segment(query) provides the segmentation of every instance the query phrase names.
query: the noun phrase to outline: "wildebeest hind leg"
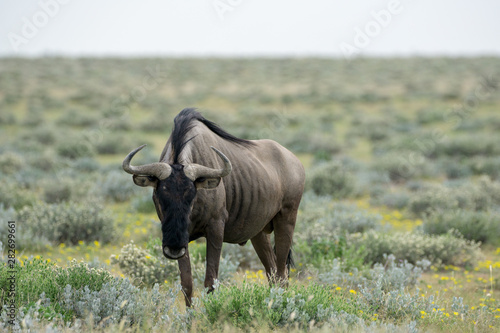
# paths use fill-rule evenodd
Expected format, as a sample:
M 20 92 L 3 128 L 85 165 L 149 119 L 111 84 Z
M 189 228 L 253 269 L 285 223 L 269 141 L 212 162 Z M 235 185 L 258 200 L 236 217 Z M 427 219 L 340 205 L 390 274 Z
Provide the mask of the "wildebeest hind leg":
M 181 282 L 182 287 L 185 298 L 186 306 L 191 307 L 191 301 L 193 286 L 193 280 L 192 276 L 190 260 L 188 248 L 186 248 L 186 254 L 182 258 L 178 260 L 178 264 L 180 272 Z
M 272 248 L 270 240 L 270 235 L 262 231 L 251 239 L 252 244 L 258 256 L 265 268 L 267 277 L 271 282 L 273 277 L 276 273 L 276 256 Z
M 282 285 L 288 285 L 288 276 L 287 263 L 292 243 L 293 236 L 297 212 L 297 208 L 292 208 L 288 209 L 284 208 L 274 217 L 273 221 L 275 236 L 276 263 L 277 265 L 277 278 Z

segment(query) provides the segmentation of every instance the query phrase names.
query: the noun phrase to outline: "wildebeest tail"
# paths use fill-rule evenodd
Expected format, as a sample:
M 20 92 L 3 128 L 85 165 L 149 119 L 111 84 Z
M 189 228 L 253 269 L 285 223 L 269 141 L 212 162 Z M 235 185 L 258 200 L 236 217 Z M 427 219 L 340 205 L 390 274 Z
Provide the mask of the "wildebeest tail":
M 292 249 L 290 248 L 287 259 L 286 263 L 288 272 L 289 274 L 292 267 L 293 268 L 295 267 L 295 263 L 293 259 L 292 253 Z
M 292 250 L 292 248 L 290 248 L 287 258 L 286 263 L 288 273 L 290 273 L 291 268 L 295 268 L 295 263 L 293 259 Z M 273 249 L 275 254 L 276 254 L 276 246 L 274 245 Z

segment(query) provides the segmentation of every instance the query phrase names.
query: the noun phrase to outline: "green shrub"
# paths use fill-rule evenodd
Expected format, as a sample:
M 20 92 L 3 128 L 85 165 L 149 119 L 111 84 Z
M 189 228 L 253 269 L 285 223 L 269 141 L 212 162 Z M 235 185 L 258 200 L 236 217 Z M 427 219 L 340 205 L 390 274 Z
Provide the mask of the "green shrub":
M 422 155 L 417 152 L 407 151 L 399 151 L 395 152 L 391 152 L 377 157 L 373 163 L 373 168 L 379 172 L 386 173 L 392 182 L 399 183 L 413 179 L 422 177 L 432 175 L 433 171 L 432 169 L 433 165 Z
M 143 213 L 147 214 L 152 213 L 156 213 L 156 209 L 152 199 L 151 193 L 147 193 L 149 194 L 134 197 L 131 201 L 131 206 L 134 211 L 138 213 Z
M 362 305 L 346 302 L 341 295 L 334 295 L 331 287 L 326 287 L 316 284 L 310 284 L 306 286 L 293 285 L 286 289 L 274 287 L 270 288 L 264 285 L 245 283 L 240 287 L 234 286 L 220 286 L 212 293 L 201 298 L 201 303 L 205 310 L 205 315 L 208 322 L 216 327 L 222 328 L 224 323 L 228 321 L 238 329 L 260 329 L 265 322 L 271 329 L 285 326 L 307 328 L 311 323 L 320 327 L 340 314 L 351 316 L 351 324 L 359 324 L 360 319 L 357 315 L 370 310 Z
M 29 229 L 25 228 L 16 220 L 17 214 L 12 207 L 5 209 L 1 203 L 0 206 L 0 219 L 5 222 L 0 224 L 0 242 L 6 247 L 8 243 L 9 230 L 9 226 L 8 221 L 15 221 L 15 232 L 16 250 L 26 250 L 37 251 L 44 250 L 51 245 L 49 241 L 42 235 L 33 234 Z M 2 252 L 2 246 L 0 246 L 0 255 Z
M 31 206 L 35 204 L 37 200 L 36 196 L 32 191 L 24 189 L 18 184 L 11 181 L 2 180 L 2 186 L 0 186 L 0 203 L 3 204 L 6 208 L 13 207 L 16 211 L 26 206 Z
M 367 138 L 374 143 L 382 141 L 388 138 L 393 133 L 392 124 L 388 123 L 388 118 L 380 119 L 382 118 L 370 118 L 360 119 L 357 117 L 353 119 L 352 124 L 353 125 L 347 134 L 346 138 L 358 137 L 362 137 Z
M 335 203 L 327 198 L 316 197 L 318 201 L 314 202 L 308 198 L 308 203 L 302 205 L 302 208 L 298 215 L 296 229 L 299 235 L 298 237 L 309 240 L 324 238 L 328 238 L 335 234 L 363 232 L 380 227 L 382 218 L 379 214 L 372 213 L 353 204 L 339 203 Z M 307 196 L 311 196 L 308 192 Z
M 173 260 L 169 260 L 164 257 L 160 239 L 156 238 L 149 241 L 145 249 L 136 245 L 132 242 L 124 246 L 121 250 L 120 255 L 111 255 L 111 263 L 120 267 L 121 271 L 132 279 L 133 283 L 137 285 L 144 284 L 150 286 L 156 283 L 162 284 L 166 281 L 171 283 L 179 279 L 178 266 L 177 262 Z M 205 248 L 205 244 L 199 244 L 199 246 L 194 246 L 197 244 L 190 244 L 190 253 L 192 268 L 192 274 L 195 281 L 198 285 L 203 285 L 205 276 L 205 257 L 197 255 L 199 247 Z M 219 270 L 219 280 L 223 280 L 234 274 L 239 264 L 223 253 L 220 263 Z
M 178 276 L 178 266 L 175 261 L 166 259 L 138 246 L 132 242 L 122 247 L 119 256 L 111 255 L 111 264 L 119 266 L 122 272 L 131 278 L 134 284 L 139 284 L 152 285 L 156 283 L 162 284 L 166 281 L 172 282 Z M 155 247 L 159 247 L 159 252 L 162 253 L 161 245 L 155 245 Z
M 3 111 L 1 115 L 0 113 L 0 124 L 3 125 L 12 125 L 16 123 L 16 117 L 11 113 L 4 113 Z M 4 106 L 0 106 L 2 107 L 3 110 L 4 108 Z
M 58 203 L 64 201 L 70 201 L 72 194 L 72 187 L 76 185 L 67 180 L 55 180 L 46 183 L 43 188 L 43 200 L 48 203 Z
M 161 292 L 158 283 L 151 288 L 140 289 L 135 286 L 127 279 L 116 278 L 104 284 L 99 290 L 92 291 L 88 288 L 75 289 L 68 285 L 64 288 L 61 303 L 64 310 L 74 313 L 76 318 L 94 319 L 90 327 L 108 328 L 110 324 L 114 324 L 121 328 L 125 326 L 129 327 L 133 325 L 142 331 L 148 331 L 154 324 L 160 324 L 168 327 L 178 320 L 179 327 L 170 329 L 170 331 L 179 331 L 180 327 L 186 326 L 187 322 L 186 318 L 177 311 L 176 300 L 180 290 L 179 285 Z
M 28 111 L 24 119 L 23 120 L 22 124 L 29 127 L 37 127 L 45 123 L 45 119 L 43 115 L 43 111 L 41 107 L 37 105 L 29 105 L 28 107 Z
M 30 140 L 38 142 L 44 145 L 50 145 L 54 144 L 57 140 L 57 136 L 56 134 L 58 130 L 56 127 L 46 126 L 38 127 L 31 130 L 22 136 L 24 140 Z
M 56 243 L 65 243 L 76 244 L 81 240 L 88 242 L 97 240 L 103 243 L 107 243 L 115 237 L 115 229 L 112 218 L 105 212 L 100 203 L 88 201 L 89 202 L 68 202 L 57 204 L 38 203 L 32 207 L 26 207 L 19 212 L 17 219 L 25 230 L 29 230 L 32 234 L 45 236 L 49 241 Z
M 34 259 L 25 262 L 23 266 L 16 265 L 16 307 L 19 311 L 16 315 L 17 324 L 23 323 L 29 327 L 35 322 L 44 320 L 64 326 L 71 325 L 81 329 L 82 324 L 79 320 L 85 319 L 90 330 L 94 327 L 104 328 L 111 324 L 117 324 L 130 326 L 134 324 L 139 328 L 151 324 L 147 321 L 161 322 L 165 325 L 170 323 L 176 319 L 180 321 L 186 320 L 178 313 L 174 313 L 174 318 L 168 317 L 174 309 L 175 301 L 179 292 L 180 287 L 171 288 L 164 292 L 160 293 L 159 286 L 155 285 L 151 290 L 146 289 L 142 290 L 132 285 L 127 279 L 113 278 L 111 274 L 105 270 L 90 268 L 86 263 L 78 263 L 74 260 L 65 268 L 48 263 L 44 260 Z M 6 264 L 1 264 L 0 269 L 0 287 L 3 293 L 7 291 L 9 273 Z
M 421 109 L 417 111 L 416 116 L 416 121 L 420 124 L 424 125 L 425 124 L 429 124 L 437 122 L 443 121 L 444 119 L 445 112 L 433 109 Z
M 425 259 L 436 265 L 474 266 L 480 254 L 479 243 L 465 239 L 459 234 L 448 233 L 443 235 L 428 235 L 416 232 L 410 233 L 382 233 L 370 231 L 364 234 L 357 234 L 352 236 L 350 240 L 350 246 L 363 247 L 366 253 L 365 262 L 370 263 L 383 262 L 384 254 L 393 254 L 397 260 L 406 260 L 414 265 L 417 261 Z
M 7 152 L 0 154 L 0 172 L 4 174 L 11 175 L 15 173 L 20 170 L 24 166 L 25 162 L 23 157 L 18 154 L 11 152 Z
M 302 201 L 298 215 L 297 222 L 294 234 L 294 248 L 299 262 L 307 263 L 318 268 L 327 261 L 336 258 L 341 258 L 350 267 L 358 267 L 362 265 L 364 255 L 362 249 L 349 248 L 347 241 L 346 234 L 363 232 L 374 229 L 380 229 L 382 217 L 378 214 L 372 213 L 355 205 L 343 203 L 334 203 L 330 197 L 319 197 L 310 192 L 306 192 Z
M 414 265 L 406 261 L 401 261 L 397 262 L 395 255 L 384 255 L 384 261 L 380 263 L 376 263 L 371 267 L 367 269 L 359 270 L 355 268 L 351 270 L 347 270 L 344 263 L 337 259 L 328 262 L 319 269 L 318 280 L 327 285 L 342 285 L 348 288 L 356 288 L 371 289 L 379 287 L 385 292 L 389 292 L 395 290 L 400 290 L 407 287 L 414 286 L 419 282 L 423 272 L 427 270 L 431 264 L 428 260 L 419 261 Z
M 71 109 L 66 111 L 61 115 L 57 121 L 57 124 L 65 126 L 70 126 L 89 127 L 93 126 L 98 123 L 99 117 L 96 115 L 92 115 L 86 110 L 81 110 Z
M 98 162 L 94 159 L 90 157 L 84 157 L 76 160 L 71 164 L 71 167 L 75 170 L 79 172 L 83 172 L 88 173 L 93 172 L 99 170 L 100 166 Z
M 451 156 L 468 158 L 479 155 L 484 156 L 494 156 L 500 154 L 499 137 L 494 135 L 486 134 L 469 134 L 446 139 L 436 145 L 434 155 L 437 156 Z
M 396 209 L 400 210 L 407 207 L 410 201 L 410 196 L 407 192 L 399 191 L 397 192 L 385 192 L 378 196 L 370 200 L 371 203 L 375 205 L 380 205 L 385 206 L 392 209 Z
M 89 142 L 84 139 L 67 139 L 58 144 L 57 151 L 60 156 L 65 157 L 70 159 L 74 159 L 86 157 L 90 157 L 94 156 L 95 152 L 95 148 Z
M 500 218 L 499 214 L 462 210 L 455 210 L 451 211 L 444 211 L 436 212 L 426 217 L 423 226 L 423 231 L 428 234 L 432 234 L 439 235 L 448 233 L 450 230 L 454 229 L 461 233 L 465 239 L 481 242 L 488 242 L 500 239 L 500 226 L 498 222 Z
M 491 179 L 496 180 L 500 178 L 500 157 L 475 157 L 469 161 L 470 168 L 474 174 L 479 175 L 488 175 Z
M 66 166 L 60 157 L 54 153 L 49 151 L 45 152 L 31 155 L 28 160 L 31 168 L 42 171 L 47 173 L 50 172 L 54 172 L 60 170 Z
M 492 195 L 479 184 L 466 183 L 455 187 L 434 186 L 426 188 L 414 194 L 411 198 L 408 207 L 411 212 L 420 217 L 438 211 L 454 210 L 458 208 L 480 211 L 485 211 L 490 209 L 494 201 Z
M 130 175 L 122 171 L 112 171 L 102 175 L 102 178 L 99 182 L 98 188 L 105 198 L 117 202 L 123 202 L 129 200 L 133 195 L 137 193 L 139 189 L 133 182 Z
M 453 160 L 445 160 L 448 161 L 444 164 L 443 168 L 446 175 L 448 179 L 455 179 L 464 178 L 470 176 L 472 173 L 470 167 L 467 165 L 465 165 Z
M 483 196 L 491 200 L 492 205 L 500 206 L 500 183 L 495 181 L 492 181 L 489 177 L 483 176 L 478 181 L 477 192 Z
M 130 147 L 137 146 L 139 144 L 132 143 L 128 135 L 125 134 L 107 133 L 100 142 L 96 145 L 96 149 L 99 154 L 128 154 L 130 151 Z
M 73 312 L 62 309 L 60 302 L 62 299 L 64 287 L 70 286 L 70 288 L 79 289 L 85 288 L 91 291 L 100 290 L 105 283 L 112 280 L 112 276 L 108 271 L 102 270 L 90 269 L 85 263 L 78 263 L 74 259 L 67 268 L 59 267 L 42 259 L 34 259 L 30 260 L 26 260 L 22 266 L 18 264 L 14 267 L 16 279 L 16 309 L 23 307 L 27 309 L 35 305 L 35 303 L 43 294 L 52 304 L 53 312 L 57 312 L 65 315 L 67 319 L 71 319 Z M 10 270 L 5 263 L 0 266 L 0 289 L 6 294 L 9 287 L 9 282 Z
M 150 117 L 149 117 L 142 123 L 140 125 L 140 129 L 144 131 L 149 132 L 170 133 L 173 123 L 173 119 L 175 116 L 175 114 L 170 114 L 163 112 L 157 112 Z M 211 117 L 207 119 L 212 119 Z
M 411 197 L 409 204 L 409 210 L 416 215 L 420 217 L 424 216 L 425 214 L 429 214 L 438 209 L 445 210 L 449 210 L 458 208 L 458 202 L 454 195 L 452 190 L 444 187 L 432 187 L 434 188 L 425 189 L 422 191 L 417 193 Z
M 339 163 L 337 162 L 327 162 L 319 165 L 313 168 L 308 174 L 306 182 L 306 189 L 312 190 L 316 195 L 329 195 L 333 198 L 338 199 L 350 197 L 356 194 L 356 181 L 352 173 Z

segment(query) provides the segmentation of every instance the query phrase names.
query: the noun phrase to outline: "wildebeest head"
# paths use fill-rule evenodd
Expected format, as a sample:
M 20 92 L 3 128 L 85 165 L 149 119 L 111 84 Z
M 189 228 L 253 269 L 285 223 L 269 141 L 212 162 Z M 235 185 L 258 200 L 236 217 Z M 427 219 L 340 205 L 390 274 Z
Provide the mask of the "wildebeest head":
M 162 243 L 164 255 L 170 259 L 181 259 L 185 254 L 189 239 L 188 226 L 190 222 L 189 217 L 194 199 L 199 188 L 210 189 L 217 187 L 220 182 L 221 178 L 229 174 L 232 168 L 231 163 L 225 155 L 215 148 L 211 147 L 221 158 L 224 162 L 224 167 L 220 169 L 215 169 L 197 164 L 175 164 L 171 165 L 161 162 L 137 166 L 130 165 L 131 160 L 137 152 L 141 150 L 145 145 L 137 148 L 127 155 L 123 162 L 123 169 L 133 175 L 133 180 L 136 185 L 144 187 L 149 186 L 154 188 L 153 198 L 158 215 L 161 221 L 163 238 Z

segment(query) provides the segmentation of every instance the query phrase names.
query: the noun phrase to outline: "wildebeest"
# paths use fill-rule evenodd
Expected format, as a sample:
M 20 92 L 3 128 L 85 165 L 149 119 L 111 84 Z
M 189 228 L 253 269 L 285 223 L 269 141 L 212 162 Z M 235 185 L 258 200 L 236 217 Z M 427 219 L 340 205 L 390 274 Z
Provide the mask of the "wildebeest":
M 235 137 L 204 117 L 194 109 L 189 108 L 181 111 L 174 120 L 174 127 L 158 162 L 139 166 L 130 165 L 133 157 L 144 145 L 132 151 L 123 161 L 123 169 L 132 175 L 135 185 L 153 187 L 153 200 L 161 223 L 163 252 L 166 258 L 178 260 L 182 285 L 187 305 L 190 306 L 193 285 L 188 247 L 188 243 L 201 237 L 206 237 L 206 264 L 205 287 L 211 290 L 218 275 L 220 257 L 223 242 L 245 244 L 249 239 L 265 268 L 268 279 L 272 282 L 286 283 L 288 276 L 287 264 L 290 259 L 292 241 L 298 207 L 303 193 L 305 175 L 303 165 L 291 152 L 272 140 L 246 140 Z M 271 244 L 269 234 L 275 232 L 275 249 Z

